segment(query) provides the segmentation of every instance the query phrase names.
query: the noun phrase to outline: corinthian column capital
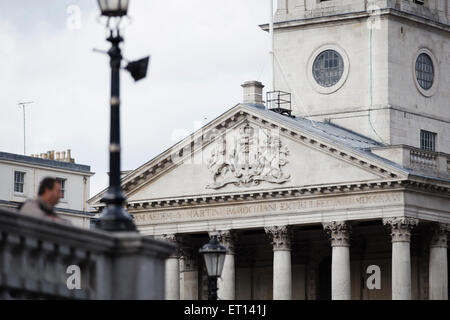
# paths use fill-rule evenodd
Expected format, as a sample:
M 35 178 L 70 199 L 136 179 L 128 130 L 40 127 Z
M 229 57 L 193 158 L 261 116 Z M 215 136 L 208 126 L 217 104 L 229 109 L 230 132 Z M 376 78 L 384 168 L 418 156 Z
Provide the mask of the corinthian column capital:
M 447 240 L 447 236 L 449 229 L 449 225 L 447 224 L 443 224 L 439 223 L 432 226 L 432 236 L 431 240 L 430 247 L 435 248 L 446 248 L 448 247 Z
M 175 252 L 171 255 L 170 254 L 170 258 L 180 258 L 181 254 L 181 249 L 179 240 L 176 234 L 165 234 L 161 235 L 155 236 L 155 238 L 160 240 L 170 242 L 174 244 L 178 245 L 178 246 Z
M 343 221 L 332 221 L 334 222 L 324 223 L 323 224 L 324 229 L 328 232 L 330 236 L 331 246 L 334 247 L 350 247 L 350 242 L 351 226 L 347 222 Z
M 395 217 L 393 218 L 387 218 L 383 219 L 383 224 L 390 228 L 391 232 L 392 242 L 410 242 L 411 238 L 411 232 L 414 227 L 418 225 L 419 221 L 418 219 L 407 217 Z
M 232 230 L 220 230 L 215 233 L 220 244 L 224 246 L 228 249 L 228 253 L 226 254 L 235 254 L 235 244 L 237 239 L 236 232 Z
M 266 233 L 269 237 L 272 243 L 274 252 L 275 251 L 290 251 L 291 249 L 291 231 L 289 227 L 287 226 L 274 226 L 270 227 L 265 227 L 265 231 Z

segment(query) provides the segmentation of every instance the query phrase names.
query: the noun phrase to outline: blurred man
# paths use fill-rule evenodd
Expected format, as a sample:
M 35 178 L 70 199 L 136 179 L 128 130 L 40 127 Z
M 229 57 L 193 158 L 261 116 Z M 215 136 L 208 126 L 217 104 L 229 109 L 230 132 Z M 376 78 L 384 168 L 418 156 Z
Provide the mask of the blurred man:
M 38 194 L 38 198 L 34 200 L 27 200 L 19 209 L 21 213 L 32 215 L 42 218 L 49 219 L 53 221 L 68 224 L 70 224 L 70 222 L 58 216 L 54 210 L 55 205 L 58 203 L 61 197 L 61 186 L 60 182 L 53 178 L 45 178 L 40 184 Z

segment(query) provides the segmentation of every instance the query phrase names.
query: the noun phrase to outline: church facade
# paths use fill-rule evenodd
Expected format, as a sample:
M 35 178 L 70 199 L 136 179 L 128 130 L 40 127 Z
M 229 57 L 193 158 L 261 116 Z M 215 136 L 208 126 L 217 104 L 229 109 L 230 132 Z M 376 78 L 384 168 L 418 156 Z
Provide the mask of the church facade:
M 123 177 L 122 186 L 127 197 L 127 207 L 142 234 L 177 243 L 180 249 L 166 261 L 166 299 L 207 299 L 206 271 L 198 251 L 214 233 L 228 249 L 223 273 L 219 283 L 219 298 L 227 300 L 295 299 L 304 300 L 448 299 L 448 257 L 447 237 L 450 221 L 450 113 L 449 102 L 450 46 L 449 1 L 279 0 L 275 24 L 275 92 L 264 102 L 263 85 L 255 81 L 245 82 L 243 101 L 157 157 Z M 103 191 L 89 201 L 100 213 Z

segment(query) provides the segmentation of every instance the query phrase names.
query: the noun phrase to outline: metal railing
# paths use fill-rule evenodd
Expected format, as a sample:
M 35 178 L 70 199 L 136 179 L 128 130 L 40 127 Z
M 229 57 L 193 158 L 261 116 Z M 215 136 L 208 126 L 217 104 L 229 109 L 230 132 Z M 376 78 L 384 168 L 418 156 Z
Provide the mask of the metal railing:
M 266 92 L 266 105 L 268 109 L 277 113 L 285 115 L 292 117 L 291 96 L 291 94 L 286 92 L 280 91 L 274 91 L 270 92 Z

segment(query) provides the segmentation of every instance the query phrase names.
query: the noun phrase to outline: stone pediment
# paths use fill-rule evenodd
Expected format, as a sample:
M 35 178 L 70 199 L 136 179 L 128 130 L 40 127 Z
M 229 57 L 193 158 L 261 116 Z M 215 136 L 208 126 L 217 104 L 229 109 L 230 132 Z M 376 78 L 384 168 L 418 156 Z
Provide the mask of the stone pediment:
M 360 148 L 355 148 L 331 141 L 325 135 L 317 134 L 305 127 L 298 126 L 296 121 L 250 105 L 238 105 L 178 144 L 123 178 L 122 185 L 129 203 L 154 200 L 205 197 L 214 195 L 235 194 L 309 186 L 377 182 L 398 179 L 408 174 L 404 171 L 378 157 L 371 157 Z M 101 206 L 99 202 L 104 192 L 90 199 L 91 206 Z M 332 131 L 330 137 L 337 138 L 338 133 Z M 352 141 L 357 144 L 362 142 Z

